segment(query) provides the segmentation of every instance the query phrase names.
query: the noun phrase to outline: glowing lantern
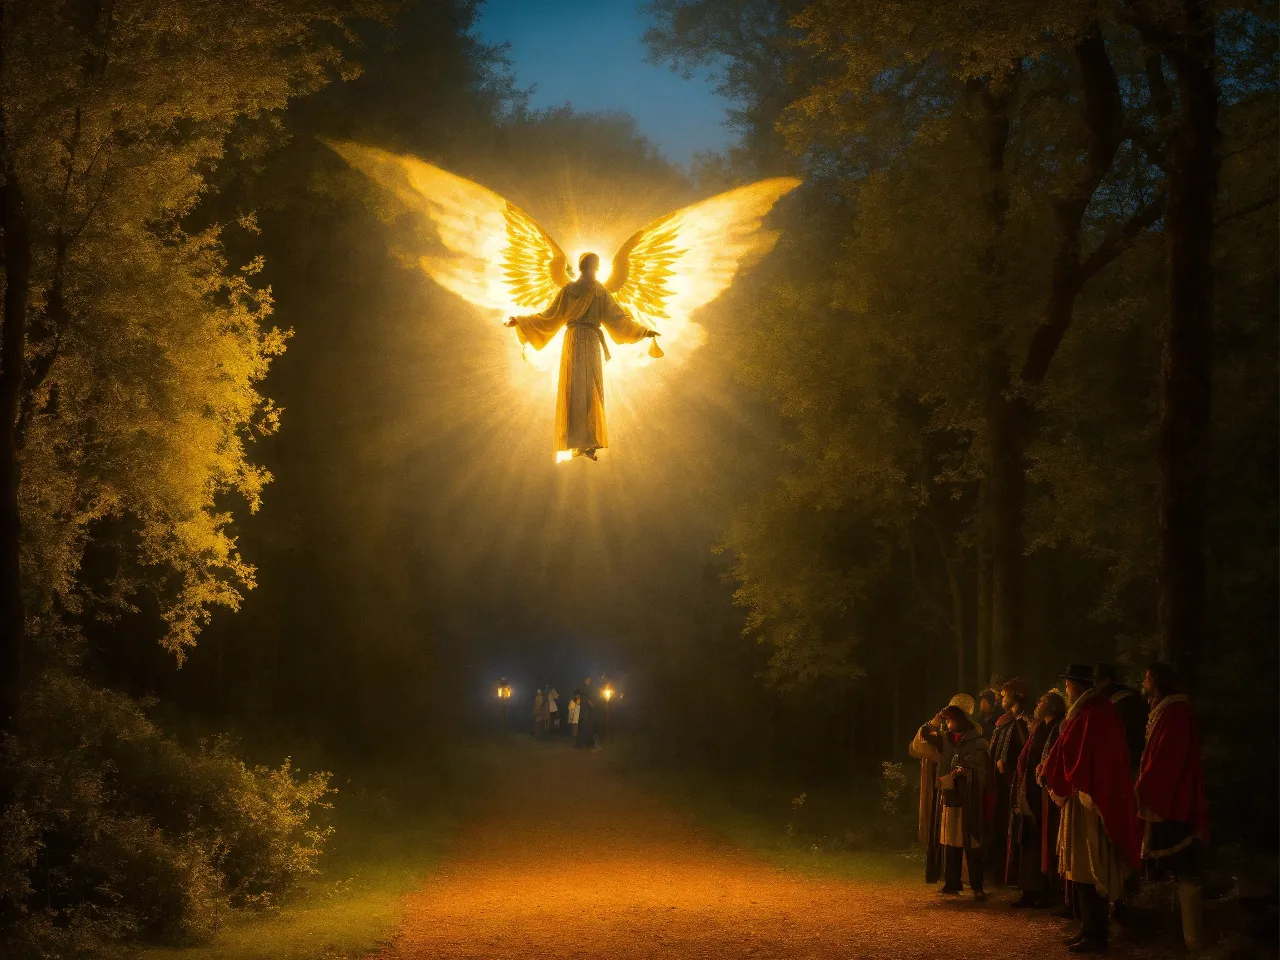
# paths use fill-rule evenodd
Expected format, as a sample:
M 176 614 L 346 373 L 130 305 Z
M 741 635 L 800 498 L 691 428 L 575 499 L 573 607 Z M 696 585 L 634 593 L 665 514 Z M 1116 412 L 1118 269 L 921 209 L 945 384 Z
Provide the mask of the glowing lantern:
M 501 678 L 497 689 L 497 694 L 502 704 L 502 716 L 503 730 L 505 731 L 506 727 L 507 711 L 507 705 L 511 695 L 511 688 L 504 678 Z

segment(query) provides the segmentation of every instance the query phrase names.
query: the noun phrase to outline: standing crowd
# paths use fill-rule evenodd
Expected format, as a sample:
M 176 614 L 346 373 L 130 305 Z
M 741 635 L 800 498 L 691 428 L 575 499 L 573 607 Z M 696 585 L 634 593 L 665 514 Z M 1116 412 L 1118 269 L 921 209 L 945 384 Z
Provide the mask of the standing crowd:
M 1208 819 L 1198 739 L 1190 704 L 1170 666 L 1157 662 L 1147 668 L 1141 692 L 1121 683 L 1112 664 L 1072 664 L 1060 678 L 1064 687 L 1043 693 L 1032 707 L 1028 683 L 1017 677 L 974 698 L 960 693 L 916 733 L 909 752 L 921 761 L 919 840 L 927 845 L 926 878 L 944 895 L 959 895 L 966 881 L 976 900 L 985 900 L 984 879 L 1020 888 L 1013 909 L 1049 908 L 1079 923 L 1079 932 L 1066 942 L 1072 953 L 1095 953 L 1107 950 L 1112 916 L 1121 917 L 1139 879 L 1177 881 L 1184 940 L 1190 949 L 1199 945 L 1202 909 L 1198 865 L 1199 846 L 1208 840 Z
M 563 710 L 560 704 L 560 694 L 553 686 L 539 687 L 536 691 L 533 703 L 533 735 L 535 739 L 548 739 L 559 736 L 569 736 L 575 748 L 594 748 L 596 744 L 596 706 L 592 698 L 591 677 L 585 677 L 582 688 L 574 690 Z

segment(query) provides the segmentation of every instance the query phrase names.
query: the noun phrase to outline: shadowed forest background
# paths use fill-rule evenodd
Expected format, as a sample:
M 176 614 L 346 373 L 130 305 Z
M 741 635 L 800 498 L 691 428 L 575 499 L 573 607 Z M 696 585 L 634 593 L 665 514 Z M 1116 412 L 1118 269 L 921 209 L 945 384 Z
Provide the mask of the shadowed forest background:
M 382 788 L 369 771 L 408 767 L 429 784 L 450 743 L 494 731 L 496 678 L 512 680 L 520 719 L 536 684 L 607 672 L 626 694 L 616 718 L 654 762 L 716 778 L 755 778 L 784 792 L 878 790 L 883 761 L 903 761 L 912 730 L 955 694 L 1019 674 L 1046 690 L 1068 661 L 1115 661 L 1135 684 L 1150 659 L 1172 659 L 1193 685 L 1218 846 L 1276 852 L 1278 591 L 1277 40 L 1274 4 L 1052 4 L 976 3 L 970 24 L 935 20 L 925 3 L 657 0 L 650 54 L 677 69 L 713 68 L 732 101 L 736 147 L 683 168 L 666 160 L 627 116 L 529 110 L 502 57 L 472 33 L 478 5 L 460 0 L 279 0 L 239 17 L 206 4 L 4 0 L 0 25 L 5 299 L 0 379 L 5 723 L 0 915 L 8 942 L 33 955 L 66 955 L 128 940 L 200 941 L 226 911 L 278 903 L 324 856 L 326 803 Z M 698 316 L 706 343 L 656 365 L 643 389 L 610 393 L 611 445 L 599 464 L 551 462 L 552 393 L 513 373 L 514 337 L 416 269 L 433 238 L 322 144 L 347 139 L 422 158 L 496 189 L 556 233 L 592 217 L 623 234 L 684 203 L 763 176 L 800 175 L 806 183 L 771 214 L 777 249 Z

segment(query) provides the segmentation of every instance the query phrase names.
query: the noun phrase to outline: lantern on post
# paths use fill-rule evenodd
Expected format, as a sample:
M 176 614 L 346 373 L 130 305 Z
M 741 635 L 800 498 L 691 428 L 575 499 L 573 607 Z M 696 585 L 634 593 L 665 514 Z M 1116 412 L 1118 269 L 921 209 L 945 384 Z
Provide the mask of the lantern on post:
M 601 692 L 605 702 L 605 740 L 612 741 L 610 729 L 609 712 L 610 703 L 614 695 L 614 690 L 607 682 Z

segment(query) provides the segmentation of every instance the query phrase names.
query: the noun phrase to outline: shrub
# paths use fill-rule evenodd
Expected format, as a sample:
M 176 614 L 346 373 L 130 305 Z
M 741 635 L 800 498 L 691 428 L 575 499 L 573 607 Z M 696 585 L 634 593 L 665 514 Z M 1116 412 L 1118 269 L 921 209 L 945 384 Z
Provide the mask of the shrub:
M 88 953 L 108 942 L 134 938 L 186 942 L 207 938 L 229 908 L 268 905 L 312 872 L 329 831 L 316 828 L 312 818 L 331 790 L 326 772 L 300 778 L 287 759 L 279 768 L 247 767 L 221 738 L 186 747 L 157 727 L 144 712 L 147 705 L 59 672 L 42 677 L 25 701 L 20 730 L 3 745 L 3 776 L 13 799 L 0 821 L 0 898 L 4 937 L 16 955 L 65 957 Z

